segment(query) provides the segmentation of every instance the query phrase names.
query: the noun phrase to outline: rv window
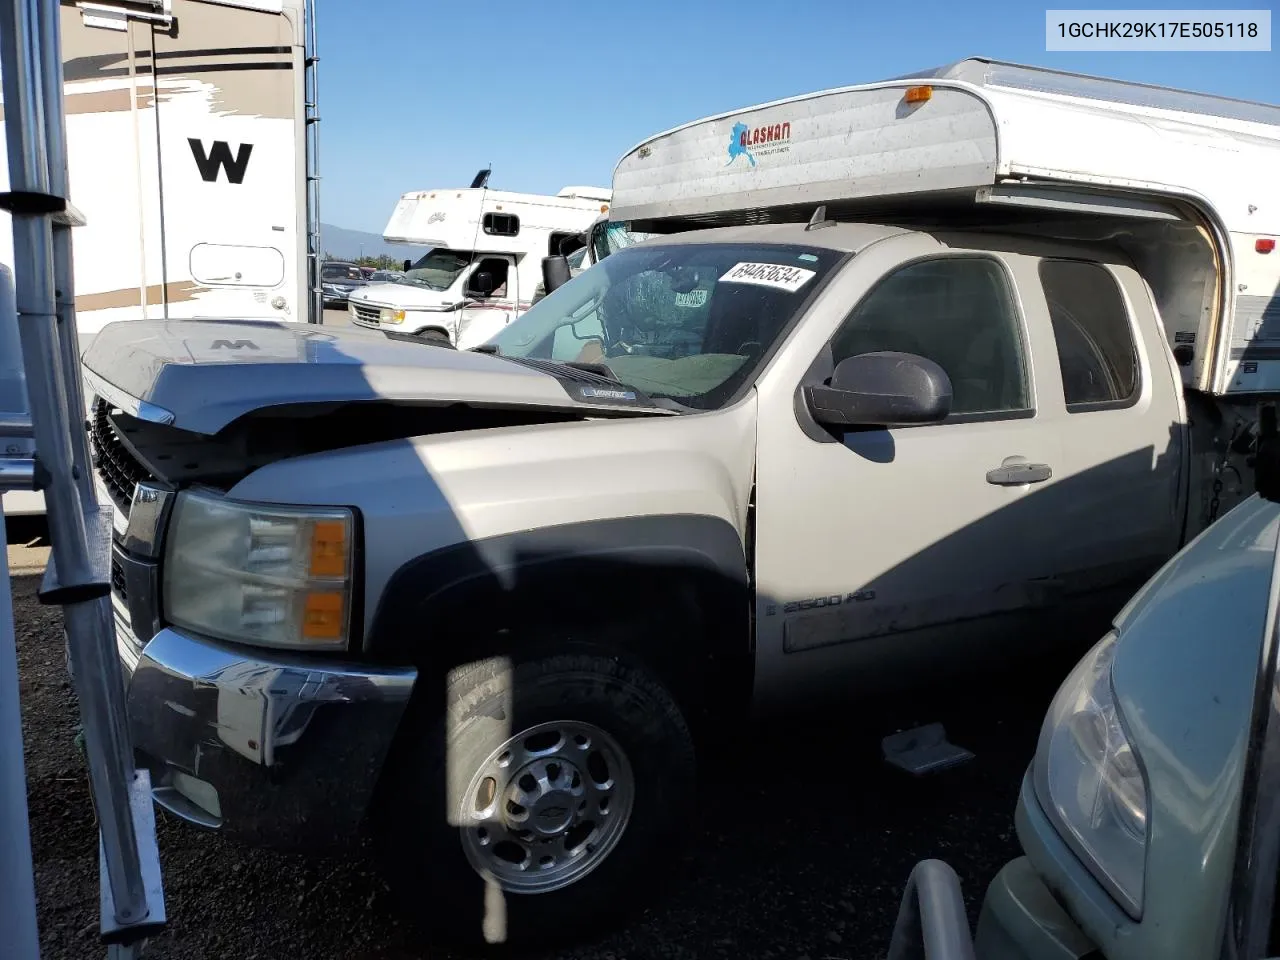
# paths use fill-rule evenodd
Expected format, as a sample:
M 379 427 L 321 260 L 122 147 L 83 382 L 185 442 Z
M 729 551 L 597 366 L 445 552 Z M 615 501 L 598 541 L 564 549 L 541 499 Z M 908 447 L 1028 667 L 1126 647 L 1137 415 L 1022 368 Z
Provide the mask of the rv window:
M 490 341 L 506 356 L 606 363 L 621 382 L 652 396 L 670 398 L 690 407 L 713 408 L 729 401 L 756 373 L 809 300 L 844 255 L 838 251 L 789 245 L 701 243 L 625 248 L 579 274 L 506 327 Z
M 442 248 L 435 248 L 411 265 L 401 282 L 441 291 L 449 289 L 472 260 L 472 255 Z
M 832 340 L 833 360 L 837 364 L 848 357 L 876 351 L 899 351 L 919 355 L 937 362 L 947 373 L 953 388 L 952 415 L 1021 413 L 1031 408 L 1020 322 L 1003 268 L 993 258 L 954 256 L 919 261 L 903 267 L 880 281 L 855 308 Z
M 486 213 L 481 220 L 484 232 L 489 235 L 513 237 L 519 234 L 519 218 L 514 214 Z
M 1039 270 L 1055 336 L 1066 404 L 1071 413 L 1104 406 L 1126 406 L 1137 398 L 1139 386 L 1139 364 L 1129 316 L 1115 278 L 1103 265 L 1081 261 L 1043 260 Z

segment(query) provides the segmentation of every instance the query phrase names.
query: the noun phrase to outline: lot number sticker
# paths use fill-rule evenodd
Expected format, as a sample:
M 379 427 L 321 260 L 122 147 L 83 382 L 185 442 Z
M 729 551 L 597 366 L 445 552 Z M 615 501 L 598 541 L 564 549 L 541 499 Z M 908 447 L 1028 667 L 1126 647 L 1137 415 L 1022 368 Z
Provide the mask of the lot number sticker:
M 814 271 L 792 266 L 767 263 L 742 262 L 737 264 L 719 278 L 721 282 L 741 283 L 758 285 L 795 292 L 816 275 Z

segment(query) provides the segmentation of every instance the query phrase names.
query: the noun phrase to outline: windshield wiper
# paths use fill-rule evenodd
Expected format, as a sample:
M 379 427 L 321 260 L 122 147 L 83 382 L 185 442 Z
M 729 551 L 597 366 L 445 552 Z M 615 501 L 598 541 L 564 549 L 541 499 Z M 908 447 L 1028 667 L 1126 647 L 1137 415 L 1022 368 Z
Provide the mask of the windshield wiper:
M 575 361 L 552 361 L 560 363 L 565 366 L 596 374 L 607 378 L 618 383 L 623 383 L 607 364 L 597 362 Z
M 467 352 L 475 352 L 493 355 L 502 355 L 498 345 L 485 343 L 469 348 Z

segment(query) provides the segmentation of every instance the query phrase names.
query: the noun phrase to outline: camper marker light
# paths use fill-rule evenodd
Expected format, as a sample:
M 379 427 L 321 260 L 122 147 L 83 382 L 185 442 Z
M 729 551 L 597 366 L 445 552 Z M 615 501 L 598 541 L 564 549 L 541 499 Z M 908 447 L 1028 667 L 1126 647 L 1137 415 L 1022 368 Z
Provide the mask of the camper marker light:
M 931 99 L 932 91 L 932 87 L 927 85 L 911 87 L 907 89 L 904 97 L 905 103 L 920 103 L 925 102 Z
M 1262 254 L 1270 253 L 1275 247 L 1275 240 L 1272 238 L 1258 238 L 1255 242 L 1255 251 Z
M 352 589 L 354 516 L 349 508 L 307 507 L 233 501 L 206 491 L 186 491 L 177 497 L 166 551 L 162 590 L 164 617 L 175 626 L 218 639 L 270 647 L 314 649 L 344 649 L 349 639 Z

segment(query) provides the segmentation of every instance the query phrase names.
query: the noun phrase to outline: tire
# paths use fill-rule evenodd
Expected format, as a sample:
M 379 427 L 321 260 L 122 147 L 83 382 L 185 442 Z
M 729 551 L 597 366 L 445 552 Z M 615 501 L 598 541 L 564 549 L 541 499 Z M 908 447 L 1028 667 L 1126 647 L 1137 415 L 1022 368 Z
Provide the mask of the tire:
M 425 340 L 450 342 L 450 338 L 446 332 L 437 328 L 428 328 L 416 332 L 415 336 Z
M 498 943 L 529 946 L 576 939 L 618 921 L 665 884 L 659 874 L 676 866 L 695 808 L 696 772 L 692 736 L 676 702 L 659 681 L 641 666 L 615 658 L 582 654 L 556 654 L 518 664 L 513 672 L 505 659 L 488 660 L 454 671 L 445 688 L 445 716 L 429 724 L 410 718 L 408 736 L 399 741 L 373 830 L 385 876 L 409 916 L 423 922 L 431 936 L 462 944 Z M 488 804 L 493 834 L 459 826 L 469 811 Z M 526 841 L 504 831 L 521 810 Z M 558 754 L 536 755 L 554 740 L 563 745 Z M 533 867 L 544 863 L 548 850 L 560 858 L 554 867 Z M 530 867 L 524 875 L 511 862 L 519 855 Z M 564 819 L 581 795 L 575 822 Z M 520 796 L 529 806 L 506 806 L 512 796 Z M 504 750 L 509 755 L 505 774 L 499 765 Z M 544 775 L 540 785 L 521 773 Z M 541 836 L 561 829 L 546 845 Z M 630 803 L 623 785 L 630 776 Z

